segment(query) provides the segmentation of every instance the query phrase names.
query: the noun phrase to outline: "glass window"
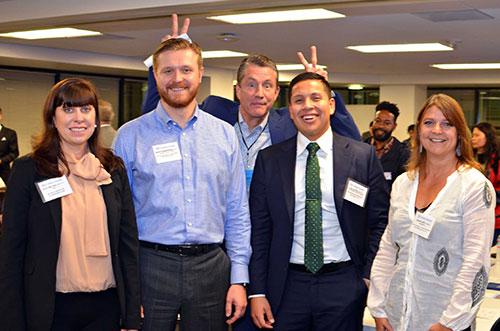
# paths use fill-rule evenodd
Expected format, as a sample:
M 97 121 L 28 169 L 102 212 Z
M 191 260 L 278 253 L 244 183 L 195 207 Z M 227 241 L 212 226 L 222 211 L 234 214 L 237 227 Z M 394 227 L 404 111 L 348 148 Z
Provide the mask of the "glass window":
M 123 89 L 123 110 L 120 115 L 119 121 L 120 125 L 141 115 L 141 110 L 143 101 L 146 95 L 147 87 L 147 83 L 143 80 L 139 80 L 125 79 Z
M 478 122 L 489 122 L 495 127 L 497 131 L 497 135 L 500 135 L 500 89 L 490 89 L 486 90 L 479 90 L 478 94 L 479 96 L 479 111 Z
M 476 97 L 476 90 L 472 88 L 427 88 L 427 94 L 429 98 L 432 94 L 442 93 L 446 94 L 452 97 L 460 104 L 463 109 L 466 121 L 469 126 L 472 126 L 476 121 L 476 116 L 477 116 L 475 103 Z

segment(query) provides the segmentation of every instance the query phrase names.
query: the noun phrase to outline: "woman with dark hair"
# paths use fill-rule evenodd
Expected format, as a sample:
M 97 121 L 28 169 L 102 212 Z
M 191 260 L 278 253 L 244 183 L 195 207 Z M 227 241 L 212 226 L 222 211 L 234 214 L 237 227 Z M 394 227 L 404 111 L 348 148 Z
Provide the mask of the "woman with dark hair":
M 370 288 L 367 305 L 376 323 L 376 331 L 415 331 L 419 330 L 432 331 L 470 330 L 485 293 L 490 265 L 490 244 L 493 234 L 494 212 L 494 190 L 491 184 L 481 173 L 479 164 L 474 160 L 469 133 L 461 106 L 452 98 L 442 93 L 430 97 L 417 116 L 415 144 L 406 173 L 397 178 L 392 187 L 388 225 L 381 240 L 378 252 L 372 266 Z
M 477 160 L 481 165 L 485 175 L 492 183 L 496 191 L 495 228 L 492 245 L 496 244 L 497 239 L 500 234 L 500 166 L 499 168 L 500 154 L 495 129 L 490 123 L 482 122 L 473 126 L 472 137 L 471 141 L 475 156 Z
M 139 328 L 140 312 L 137 228 L 128 180 L 122 161 L 109 150 L 99 145 L 99 119 L 98 98 L 94 86 L 86 80 L 74 78 L 63 80 L 52 87 L 46 100 L 43 112 L 43 133 L 34 145 L 32 153 L 15 161 L 5 197 L 3 235 L 0 242 L 0 326 L 6 330 L 39 330 L 43 331 L 82 330 L 118 330 L 122 327 L 130 330 Z

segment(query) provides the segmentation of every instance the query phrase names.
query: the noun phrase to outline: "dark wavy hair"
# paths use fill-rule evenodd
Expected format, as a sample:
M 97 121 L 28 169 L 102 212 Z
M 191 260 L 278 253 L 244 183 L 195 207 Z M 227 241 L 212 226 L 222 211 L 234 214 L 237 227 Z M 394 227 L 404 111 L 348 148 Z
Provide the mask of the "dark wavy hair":
M 96 156 L 107 171 L 111 172 L 118 169 L 123 168 L 123 162 L 113 154 L 111 150 L 100 145 L 98 137 L 100 125 L 98 100 L 98 96 L 94 85 L 89 81 L 79 78 L 68 78 L 59 82 L 52 87 L 46 99 L 43 111 L 43 130 L 33 143 L 33 147 L 32 158 L 34 159 L 37 170 L 42 176 L 53 177 L 62 176 L 62 173 L 58 165 L 60 160 L 63 163 L 69 174 L 69 169 L 67 161 L 62 151 L 60 143 L 61 139 L 57 130 L 54 124 L 54 119 L 56 108 L 61 106 L 68 107 L 79 107 L 87 105 L 91 105 L 95 108 L 96 116 L 96 127 L 88 142 L 89 150 Z
M 492 164 L 493 169 L 496 173 L 498 171 L 499 155 L 498 154 L 499 148 L 496 136 L 496 132 L 494 127 L 489 123 L 485 122 L 481 122 L 474 125 L 472 129 L 476 128 L 485 134 L 486 139 L 486 143 L 484 149 L 484 160 L 487 165 Z M 478 151 L 474 148 L 474 153 L 477 158 L 478 156 Z

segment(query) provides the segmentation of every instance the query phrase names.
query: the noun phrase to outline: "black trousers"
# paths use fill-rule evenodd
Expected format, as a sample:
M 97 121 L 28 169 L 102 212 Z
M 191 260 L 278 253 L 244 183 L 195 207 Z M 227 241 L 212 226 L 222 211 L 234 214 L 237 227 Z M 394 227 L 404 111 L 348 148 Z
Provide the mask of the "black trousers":
M 362 319 L 368 290 L 358 271 L 352 265 L 333 272 L 317 275 L 289 269 L 285 290 L 280 306 L 274 314 L 276 322 L 274 326 L 274 331 L 361 331 L 363 327 Z
M 116 331 L 120 330 L 120 315 L 117 291 L 113 288 L 104 291 L 94 292 L 56 293 L 54 320 L 51 331 Z

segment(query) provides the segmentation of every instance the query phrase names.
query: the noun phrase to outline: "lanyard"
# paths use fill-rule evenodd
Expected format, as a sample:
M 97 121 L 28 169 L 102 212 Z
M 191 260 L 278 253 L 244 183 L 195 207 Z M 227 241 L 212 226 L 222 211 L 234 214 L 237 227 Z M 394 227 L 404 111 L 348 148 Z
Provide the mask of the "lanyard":
M 258 140 L 262 134 L 266 129 L 268 126 L 269 122 L 268 120 L 265 126 L 261 131 L 257 137 L 251 145 L 249 147 L 246 141 L 240 125 L 239 121 L 237 121 L 238 126 L 241 136 L 243 143 L 246 148 L 247 152 L 247 158 L 249 155 L 249 151 L 255 144 Z

